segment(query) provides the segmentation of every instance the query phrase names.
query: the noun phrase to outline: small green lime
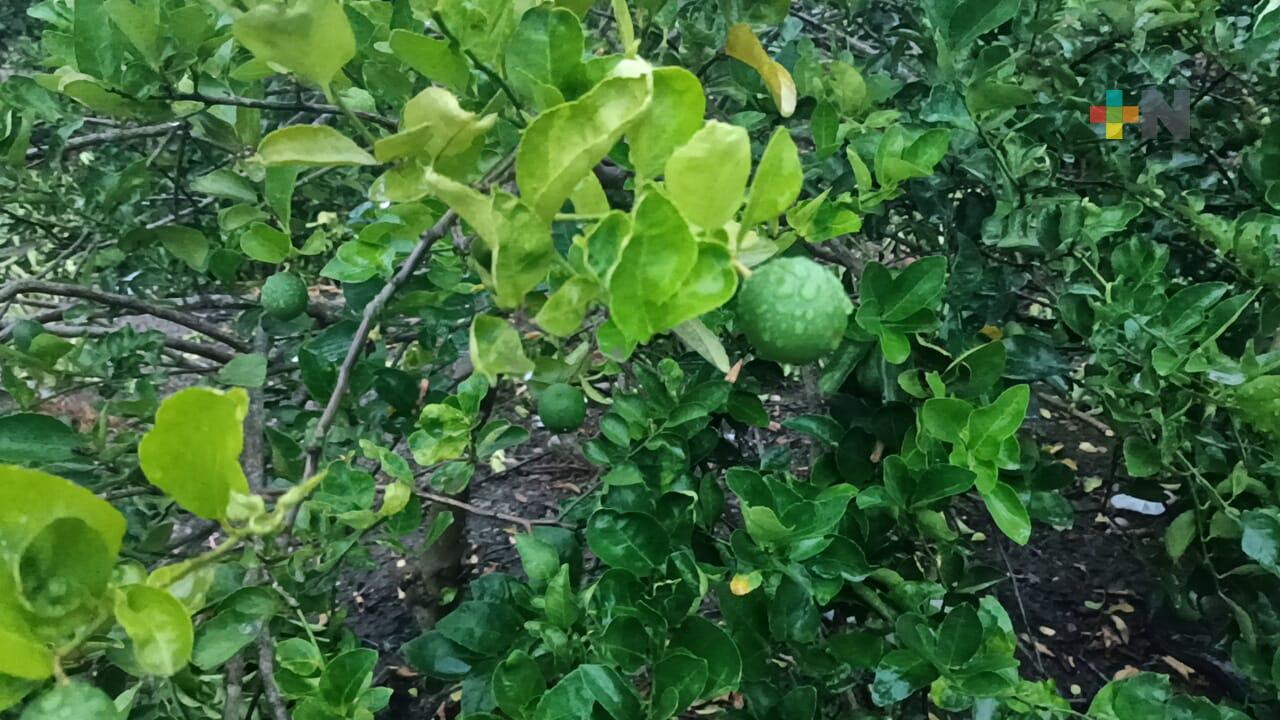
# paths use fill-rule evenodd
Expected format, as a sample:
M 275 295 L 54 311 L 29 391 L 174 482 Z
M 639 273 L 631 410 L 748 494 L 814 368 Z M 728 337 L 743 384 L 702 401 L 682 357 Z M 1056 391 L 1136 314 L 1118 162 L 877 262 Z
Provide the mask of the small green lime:
M 573 431 L 580 427 L 585 419 L 586 405 L 584 394 L 580 389 L 564 383 L 557 383 L 546 387 L 538 397 L 537 406 L 538 415 L 542 422 L 549 430 L 559 433 Z
M 789 257 L 771 261 L 755 271 L 743 284 L 737 301 L 737 319 L 739 327 L 760 357 L 782 363 L 805 364 L 821 359 L 837 347 L 845 330 L 852 305 L 838 278 L 811 260 L 800 257 Z
M 286 272 L 278 272 L 267 279 L 262 288 L 261 295 L 261 304 L 266 313 L 279 320 L 290 320 L 305 312 L 308 302 L 308 289 L 304 282 L 294 274 Z
M 39 322 L 25 318 L 16 321 L 13 327 L 11 335 L 15 347 L 22 352 L 27 352 L 30 348 L 32 341 L 36 337 L 44 332 L 44 328 Z

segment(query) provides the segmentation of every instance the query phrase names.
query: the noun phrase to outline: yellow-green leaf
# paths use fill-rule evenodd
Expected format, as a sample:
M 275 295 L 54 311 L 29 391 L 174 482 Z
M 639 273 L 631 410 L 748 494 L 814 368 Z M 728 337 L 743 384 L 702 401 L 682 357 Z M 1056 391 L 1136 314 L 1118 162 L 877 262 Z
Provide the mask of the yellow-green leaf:
M 534 365 L 524 353 L 518 331 L 504 319 L 487 315 L 477 315 L 473 320 L 470 330 L 470 341 L 469 352 L 474 370 L 484 376 L 491 384 L 495 382 L 498 375 L 503 374 L 521 377 L 533 371 Z
M 400 59 L 420 74 L 457 92 L 465 92 L 470 82 L 470 66 L 466 58 L 447 40 L 427 37 L 404 29 L 395 29 L 390 33 L 389 44 L 393 53 Z
M 259 145 L 258 155 L 267 166 L 279 165 L 339 166 L 348 165 L 377 165 L 377 160 L 348 137 L 328 126 L 297 125 L 275 130 L 266 136 Z
M 113 558 L 118 554 L 126 527 L 125 518 L 108 503 L 86 489 L 66 479 L 43 472 L 11 465 L 0 465 L 0 549 L 18 550 L 27 546 L 31 539 L 56 520 L 66 518 L 79 519 L 99 534 L 109 555 Z
M 248 483 L 239 462 L 243 441 L 243 422 L 248 410 L 248 397 L 244 389 L 236 388 L 222 392 L 210 388 L 194 387 L 179 391 L 165 400 L 157 413 L 155 426 L 144 437 L 139 446 L 138 454 L 143 472 L 151 483 L 162 490 L 186 510 L 205 519 L 222 519 L 232 492 L 249 493 Z
M 405 104 L 399 133 L 377 140 L 374 147 L 374 154 L 379 162 L 388 162 L 406 156 L 418 156 L 427 162 L 465 152 L 493 126 L 497 119 L 495 114 L 479 116 L 462 108 L 453 94 L 443 88 L 431 87 L 420 93 Z
M 586 173 L 607 155 L 631 124 L 647 108 L 652 92 L 652 74 L 647 64 L 636 59 L 621 62 L 611 76 L 576 101 L 560 105 L 539 115 L 525 131 L 517 151 L 516 162 L 516 180 L 522 197 L 544 220 L 551 221 Z
M 716 121 L 710 121 L 685 144 L 674 151 L 666 163 L 665 183 L 671 199 L 689 222 L 709 230 L 721 228 L 731 220 L 742 203 L 751 167 L 750 138 L 745 128 Z
M 355 38 L 341 3 L 336 0 L 296 0 L 292 3 L 262 2 L 235 20 L 232 30 L 235 38 L 259 59 L 293 73 L 320 86 L 328 94 L 333 78 L 356 53 Z
M 664 67 L 653 69 L 653 96 L 649 107 L 628 131 L 629 156 L 638 177 L 652 179 L 661 174 L 671 153 L 690 139 L 703 126 L 706 102 L 702 85 L 694 74 L 681 67 Z
M 428 169 L 422 171 L 422 181 L 433 195 L 445 201 L 473 228 L 488 252 L 488 271 L 496 305 L 505 309 L 519 306 L 528 292 L 544 280 L 553 260 L 555 252 L 549 225 L 540 218 L 519 198 L 500 190 L 490 196 Z
M 167 591 L 145 585 L 133 585 L 117 593 L 114 605 L 115 616 L 132 641 L 134 658 L 142 670 L 151 675 L 169 677 L 185 667 L 190 660 L 194 642 L 194 634 L 191 620 L 183 604 Z
M 769 56 L 748 24 L 740 23 L 729 28 L 725 50 L 728 55 L 747 64 L 757 71 L 768 89 L 782 117 L 790 117 L 794 112 L 796 104 L 796 88 L 793 78 L 785 68 Z
M 780 126 L 772 136 L 757 168 L 743 216 L 740 233 L 758 224 L 770 221 L 789 209 L 799 196 L 803 183 L 803 171 L 796 146 L 786 128 Z

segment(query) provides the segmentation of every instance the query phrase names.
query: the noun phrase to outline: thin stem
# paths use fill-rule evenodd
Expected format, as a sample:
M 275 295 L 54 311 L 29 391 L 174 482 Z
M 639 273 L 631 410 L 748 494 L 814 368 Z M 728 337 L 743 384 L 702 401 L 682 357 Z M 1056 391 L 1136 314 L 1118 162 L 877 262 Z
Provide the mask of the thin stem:
M 356 126 L 358 131 L 368 144 L 372 147 L 378 140 L 372 133 L 364 121 L 352 111 L 340 95 L 335 93 L 333 97 L 335 103 L 340 109 L 345 117 Z
M 624 55 L 629 58 L 635 57 L 638 48 L 631 13 L 626 0 L 611 0 L 611 7 L 618 29 Z

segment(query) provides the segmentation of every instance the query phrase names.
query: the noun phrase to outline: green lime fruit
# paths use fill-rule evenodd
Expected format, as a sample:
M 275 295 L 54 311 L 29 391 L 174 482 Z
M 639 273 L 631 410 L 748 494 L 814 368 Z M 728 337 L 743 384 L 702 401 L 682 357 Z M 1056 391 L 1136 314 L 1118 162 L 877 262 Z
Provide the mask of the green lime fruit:
M 554 432 L 561 433 L 578 429 L 585 419 L 586 405 L 584 394 L 580 389 L 564 383 L 557 383 L 546 387 L 538 397 L 537 406 L 538 415 L 545 427 Z
M 261 304 L 266 313 L 279 320 L 286 321 L 297 317 L 306 310 L 308 303 L 308 289 L 304 282 L 294 274 L 286 272 L 278 272 L 267 279 L 262 288 L 261 295 Z
M 11 335 L 15 347 L 22 352 L 27 352 L 30 348 L 32 342 L 36 337 L 44 332 L 44 328 L 39 322 L 25 318 L 16 321 L 13 327 Z
M 738 298 L 737 311 L 738 325 L 760 358 L 782 363 L 806 364 L 820 359 L 835 349 L 841 340 L 853 307 L 840 282 L 835 276 L 810 259 L 799 257 L 789 257 L 771 261 L 755 271 L 743 284 Z

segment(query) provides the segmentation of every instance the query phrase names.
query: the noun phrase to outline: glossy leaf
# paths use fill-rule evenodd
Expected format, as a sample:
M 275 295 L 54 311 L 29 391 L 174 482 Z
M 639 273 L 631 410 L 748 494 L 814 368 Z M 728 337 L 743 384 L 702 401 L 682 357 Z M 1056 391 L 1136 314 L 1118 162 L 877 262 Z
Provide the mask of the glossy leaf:
M 576 101 L 557 106 L 539 115 L 524 132 L 516 155 L 516 180 L 523 199 L 546 221 L 551 220 L 580 181 L 615 145 L 629 126 L 648 106 L 652 93 L 652 75 L 647 65 L 638 61 L 626 61 L 618 66 L 612 75 Z
M 231 27 L 236 39 L 262 61 L 278 66 L 318 85 L 328 93 L 334 77 L 356 53 L 355 38 L 341 3 L 336 0 L 296 0 L 290 3 L 261 3 L 237 18 Z
M 996 524 L 1003 533 L 1019 545 L 1025 545 L 1029 540 L 1031 527 L 1027 510 L 1017 493 L 1010 485 L 998 481 L 990 492 L 983 493 L 982 497 L 987 508 Z
M 257 153 L 265 165 L 341 166 L 352 165 L 376 165 L 377 160 L 353 141 L 335 129 L 324 125 L 295 125 L 273 131 L 262 139 Z
M 787 69 L 770 57 L 748 24 L 740 23 L 729 28 L 725 51 L 727 55 L 743 62 L 755 69 L 768 89 L 780 114 L 784 117 L 790 117 L 795 111 L 797 95 L 795 83 Z
M 184 606 L 167 591 L 142 585 L 135 585 L 120 591 L 116 596 L 114 612 L 117 620 L 128 634 L 133 646 L 133 656 L 142 670 L 152 675 L 168 677 L 183 669 L 191 659 L 194 640 L 194 633 L 191 620 Z
M 506 321 L 500 318 L 486 315 L 477 315 L 471 323 L 469 351 L 474 370 L 488 379 L 490 383 L 495 383 L 498 375 L 505 374 L 520 377 L 532 371 L 534 366 L 524 352 L 518 332 Z
M 243 443 L 243 423 L 248 411 L 248 395 L 239 387 L 225 392 L 196 387 L 179 391 L 165 400 L 157 413 L 155 426 L 142 439 L 138 452 L 142 470 L 149 482 L 162 490 L 186 510 L 205 519 L 223 519 L 231 492 L 248 494 L 248 484 L 239 461 Z
M 761 223 L 771 221 L 788 210 L 799 196 L 803 183 L 803 170 L 794 141 L 786 128 L 780 127 L 775 132 L 767 145 L 753 178 L 747 204 L 742 219 L 742 228 L 748 228 Z
M 586 534 L 589 547 L 603 562 L 612 567 L 626 569 L 642 577 L 648 575 L 665 560 L 669 549 L 667 533 L 652 516 L 636 512 L 622 513 L 606 509 L 602 509 L 593 514 L 588 523 Z
M 744 128 L 712 120 L 708 122 L 686 143 L 675 150 L 666 162 L 665 183 L 668 195 L 686 220 L 705 229 L 721 228 L 733 218 L 742 203 L 751 167 L 750 137 Z
M 701 83 L 695 75 L 684 68 L 664 67 L 653 69 L 653 96 L 649 107 L 627 132 L 630 159 L 639 177 L 653 179 L 662 173 L 672 152 L 686 143 L 704 124 L 706 100 Z

